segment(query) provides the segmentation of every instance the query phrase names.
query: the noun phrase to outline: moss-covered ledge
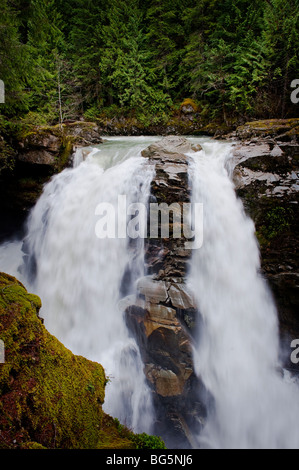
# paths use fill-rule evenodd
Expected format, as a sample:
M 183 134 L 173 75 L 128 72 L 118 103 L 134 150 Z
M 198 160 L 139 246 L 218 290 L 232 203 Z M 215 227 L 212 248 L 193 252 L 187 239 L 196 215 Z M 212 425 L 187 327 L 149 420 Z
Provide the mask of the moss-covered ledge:
M 0 273 L 0 337 L 5 347 L 5 361 L 0 364 L 0 448 L 13 449 L 39 448 L 82 449 L 121 448 L 164 447 L 161 440 L 153 436 L 135 435 L 116 420 L 104 413 L 102 409 L 105 393 L 106 376 L 102 366 L 83 357 L 74 355 L 47 331 L 39 314 L 41 302 L 38 296 L 28 293 L 23 285 L 16 279 L 4 273 Z
M 52 126 L 38 126 L 23 130 L 18 137 L 18 162 L 24 165 L 28 165 L 47 168 L 49 173 L 55 173 L 60 171 L 69 165 L 71 156 L 77 147 L 102 144 L 102 140 L 96 123 L 80 121 L 78 122 Z
M 250 139 L 258 137 L 259 138 L 265 137 L 272 138 L 285 141 L 289 141 L 298 139 L 299 131 L 299 118 L 290 118 L 288 119 L 271 119 L 247 122 L 243 125 L 238 127 L 236 130 L 236 135 L 239 139 L 243 140 Z

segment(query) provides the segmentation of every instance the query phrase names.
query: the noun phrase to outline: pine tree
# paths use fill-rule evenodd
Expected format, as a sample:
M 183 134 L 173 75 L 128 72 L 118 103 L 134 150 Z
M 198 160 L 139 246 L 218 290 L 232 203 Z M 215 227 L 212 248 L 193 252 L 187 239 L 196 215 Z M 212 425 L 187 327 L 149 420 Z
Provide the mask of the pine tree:
M 269 84 L 268 99 L 277 104 L 276 112 L 280 114 L 280 117 L 285 117 L 288 105 L 290 102 L 289 98 L 290 92 L 290 84 L 292 80 L 298 77 L 299 63 L 298 51 L 299 51 L 299 0 L 268 0 L 265 9 L 263 35 L 263 42 L 267 58 L 271 65 L 268 76 Z
M 181 89 L 180 64 L 183 59 L 186 36 L 183 26 L 183 17 L 185 9 L 191 2 L 187 0 L 161 0 L 155 0 L 150 2 L 149 7 L 146 13 L 146 36 L 151 57 L 152 71 L 155 80 L 159 83 L 160 89 L 170 97 L 175 98 L 177 94 L 181 94 Z
M 28 22 L 28 45 L 30 48 L 33 65 L 35 69 L 35 73 L 29 82 L 31 89 L 31 110 L 43 113 L 49 122 L 61 122 L 66 118 L 72 117 L 73 104 L 70 99 L 73 94 L 72 74 L 70 61 L 66 57 L 66 45 L 64 35 L 62 31 L 63 27 L 63 22 L 61 14 L 55 9 L 55 0 L 32 0 L 32 13 Z
M 81 96 L 81 105 L 83 112 L 87 108 L 93 105 L 99 106 L 102 101 L 100 86 L 100 69 L 99 64 L 101 60 L 101 51 L 103 46 L 102 33 L 102 27 L 104 19 L 106 2 L 96 2 L 89 0 L 76 0 L 73 4 L 71 20 L 71 25 L 68 26 L 68 41 L 67 50 L 72 58 L 74 75 L 77 89 Z
M 124 112 L 129 111 L 143 120 L 147 112 L 149 121 L 152 115 L 157 114 L 163 117 L 166 109 L 169 105 L 169 98 L 159 87 L 155 87 L 155 77 L 150 67 L 149 54 L 146 44 L 142 26 L 142 12 L 139 7 L 137 0 L 119 1 L 111 0 L 108 15 L 108 23 L 103 28 L 103 41 L 105 45 L 101 52 L 100 70 L 102 75 L 102 88 L 106 93 L 106 104 L 118 104 Z
M 12 8 L 11 4 L 6 0 L 0 0 L 1 7 L 0 28 L 0 77 L 3 81 L 5 85 L 5 105 L 1 104 L 1 112 L 11 116 L 13 116 L 18 113 L 25 113 L 28 109 L 28 94 L 26 90 L 27 79 L 30 74 L 29 53 L 28 47 L 20 41 L 20 36 L 19 29 L 21 25 L 17 10 Z

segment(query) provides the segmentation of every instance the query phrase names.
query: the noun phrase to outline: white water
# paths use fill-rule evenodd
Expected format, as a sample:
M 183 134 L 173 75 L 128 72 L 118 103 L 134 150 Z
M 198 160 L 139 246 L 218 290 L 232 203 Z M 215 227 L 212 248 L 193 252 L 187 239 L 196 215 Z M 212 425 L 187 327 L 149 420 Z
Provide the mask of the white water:
M 126 195 L 128 205 L 132 202 L 147 202 L 153 171 L 144 158 L 140 156 L 140 150 L 148 146 L 153 139 L 130 139 L 112 139 L 97 148 L 90 148 L 77 151 L 74 160 L 74 169 L 68 169 L 57 175 L 45 186 L 43 193 L 31 213 L 28 222 L 28 232 L 25 242 L 26 252 L 30 254 L 27 270 L 35 266 L 30 278 L 22 271 L 27 288 L 41 297 L 43 305 L 41 312 L 46 328 L 74 353 L 82 355 L 103 365 L 110 380 L 106 388 L 105 410 L 125 424 L 138 432 L 150 432 L 153 418 L 151 395 L 144 378 L 143 366 L 135 340 L 129 335 L 122 313 L 118 308 L 121 282 L 126 268 L 130 266 L 133 286 L 134 280 L 143 274 L 143 246 L 139 247 L 134 264 L 125 238 L 100 239 L 96 236 L 95 227 L 99 217 L 95 215 L 96 206 L 103 201 L 117 207 L 118 195 Z M 20 278 L 17 261 L 20 265 L 21 242 L 11 242 L 2 246 L 0 252 L 1 269 Z M 14 253 L 13 263 L 8 261 L 10 253 Z
M 259 251 L 254 234 L 254 223 L 245 216 L 241 202 L 237 199 L 228 172 L 230 155 L 230 145 L 221 143 L 205 143 L 202 151 L 192 157 L 193 202 L 203 202 L 203 246 L 198 250 L 194 250 L 189 281 L 195 295 L 202 319 L 197 344 L 194 349 L 196 371 L 213 397 L 213 403 L 204 430 L 198 438 L 199 446 L 205 448 L 299 448 L 299 387 L 280 373 L 278 358 L 279 352 L 277 315 L 274 304 L 267 287 L 259 272 L 260 264 Z
M 136 342 L 129 336 L 122 314 L 117 307 L 122 277 L 128 265 L 132 271 L 133 280 L 143 274 L 142 245 L 133 264 L 126 239 L 98 239 L 95 235 L 95 208 L 102 201 L 117 205 L 117 195 L 126 194 L 129 202 L 146 200 L 152 173 L 138 153 L 158 137 L 148 138 L 113 138 L 97 148 L 87 148 L 77 152 L 74 159 L 74 167 L 59 174 L 46 186 L 28 221 L 28 234 L 25 245 L 36 263 L 36 276 L 31 282 L 19 268 L 22 264 L 22 241 L 11 241 L 0 246 L 0 269 L 18 277 L 30 291 L 41 296 L 43 303 L 41 314 L 49 331 L 56 336 L 72 351 L 102 364 L 111 380 L 106 389 L 105 410 L 138 432 L 150 432 L 153 419 L 153 412 L 149 390 L 144 382 L 143 367 Z M 194 250 L 189 281 L 197 300 L 202 319 L 202 324 L 194 350 L 196 371 L 213 397 L 213 406 L 209 411 L 205 427 L 198 439 L 198 447 L 207 448 L 297 448 L 299 444 L 299 424 L 298 386 L 278 372 L 278 331 L 276 310 L 266 285 L 259 274 L 259 251 L 254 235 L 254 224 L 244 214 L 242 204 L 237 199 L 226 168 L 230 168 L 230 145 L 199 139 L 204 150 L 190 156 L 193 187 L 193 202 L 202 202 L 204 206 L 204 231 L 202 248 Z

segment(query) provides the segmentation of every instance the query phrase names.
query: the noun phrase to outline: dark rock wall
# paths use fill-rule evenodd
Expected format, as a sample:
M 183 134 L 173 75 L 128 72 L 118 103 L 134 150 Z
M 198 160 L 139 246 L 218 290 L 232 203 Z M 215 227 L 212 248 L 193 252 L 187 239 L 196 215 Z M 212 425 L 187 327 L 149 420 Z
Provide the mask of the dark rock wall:
M 256 235 L 260 245 L 262 273 L 268 281 L 278 310 L 282 349 L 281 354 L 285 366 L 293 370 L 299 370 L 298 365 L 291 362 L 290 357 L 292 350 L 290 346 L 291 340 L 299 338 L 299 216 L 298 208 L 299 202 L 299 146 L 297 141 L 296 126 L 297 120 L 291 120 L 291 124 L 287 121 L 270 123 L 266 122 L 259 122 L 255 128 L 253 124 L 240 128 L 239 137 L 243 137 L 243 141 L 238 141 L 234 148 L 235 167 L 233 176 L 237 193 L 243 201 L 245 209 L 255 222 L 256 230 Z

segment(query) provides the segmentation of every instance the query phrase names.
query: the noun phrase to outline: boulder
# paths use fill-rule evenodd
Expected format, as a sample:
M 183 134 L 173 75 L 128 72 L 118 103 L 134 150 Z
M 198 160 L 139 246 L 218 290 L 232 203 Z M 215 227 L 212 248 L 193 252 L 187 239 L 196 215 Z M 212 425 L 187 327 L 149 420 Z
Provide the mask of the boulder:
M 157 281 L 152 279 L 150 275 L 139 279 L 137 283 L 137 289 L 140 294 L 144 296 L 146 300 L 152 303 L 157 304 L 160 302 L 165 302 L 168 296 L 166 287 L 166 283 L 163 281 Z
M 33 150 L 29 150 L 25 152 L 19 153 L 18 157 L 18 161 L 26 164 L 35 165 L 43 165 L 49 167 L 54 168 L 56 164 L 56 157 L 54 152 L 53 154 L 51 149 L 51 151 L 49 151 L 43 148 Z
M 161 140 L 151 145 L 146 149 L 142 153 L 143 156 L 152 160 L 158 160 L 158 162 L 162 162 L 167 161 L 179 163 L 186 163 L 188 158 L 187 159 L 186 153 L 192 152 L 192 145 L 184 137 L 176 136 L 167 136 Z

